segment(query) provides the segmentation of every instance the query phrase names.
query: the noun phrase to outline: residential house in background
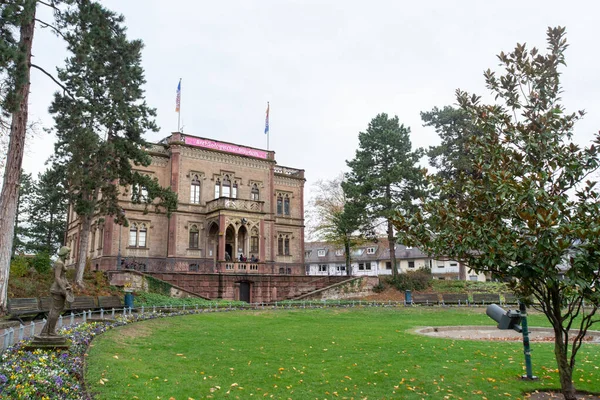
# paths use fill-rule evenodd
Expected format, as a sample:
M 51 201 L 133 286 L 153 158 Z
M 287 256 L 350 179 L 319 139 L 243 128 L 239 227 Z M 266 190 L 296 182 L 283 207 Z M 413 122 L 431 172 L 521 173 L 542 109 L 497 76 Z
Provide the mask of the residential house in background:
M 443 259 L 435 259 L 422 252 L 420 249 L 397 244 L 395 250 L 398 269 L 400 273 L 404 273 L 426 267 L 430 268 L 434 279 L 440 279 L 455 280 L 459 279 L 459 263 L 453 260 Z M 306 242 L 305 247 L 305 266 L 307 275 L 347 275 L 344 249 L 325 242 Z M 366 243 L 353 249 L 351 259 L 351 275 L 356 276 L 366 275 L 373 276 L 392 275 L 392 262 L 386 240 L 375 243 Z M 485 275 L 467 270 L 466 279 L 476 281 L 486 281 Z

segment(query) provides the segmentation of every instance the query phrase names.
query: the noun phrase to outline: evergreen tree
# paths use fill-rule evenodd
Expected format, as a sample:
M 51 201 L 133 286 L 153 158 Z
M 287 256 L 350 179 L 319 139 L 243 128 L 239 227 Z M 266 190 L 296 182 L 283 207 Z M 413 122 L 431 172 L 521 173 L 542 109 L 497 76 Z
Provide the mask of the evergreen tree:
M 463 186 L 466 178 L 477 175 L 477 171 L 473 166 L 472 142 L 476 137 L 476 130 L 469 116 L 463 109 L 446 106 L 441 109 L 434 107 L 431 111 L 420 113 L 425 126 L 433 127 L 442 141 L 439 145 L 430 147 L 427 151 L 430 165 L 436 170 L 436 174 L 439 178 L 454 182 L 453 191 L 442 195 L 449 196 L 459 199 L 463 196 L 464 190 Z M 466 279 L 466 268 L 464 263 L 459 260 L 459 278 L 462 280 Z
M 29 208 L 30 222 L 28 232 L 29 241 L 26 246 L 28 250 L 37 253 L 55 254 L 62 244 L 64 240 L 68 202 L 64 185 L 64 181 L 62 172 L 53 168 L 49 168 L 43 173 L 39 175 L 33 189 L 33 198 Z
M 0 90 L 0 113 L 11 120 L 10 127 L 8 150 L 6 159 L 2 189 L 0 193 L 0 226 L 0 314 L 6 311 L 8 282 L 10 269 L 10 262 L 13 245 L 15 221 L 17 213 L 18 195 L 28 115 L 28 99 L 30 88 L 31 51 L 32 47 L 35 22 L 36 0 L 14 0 L 10 2 L 0 4 L 0 77 L 3 81 Z M 19 32 L 18 40 L 14 33 Z
M 28 211 L 31 206 L 33 199 L 32 193 L 34 184 L 31 174 L 26 174 L 23 170 L 21 173 L 20 184 L 17 203 L 17 212 L 15 220 L 13 243 L 12 258 L 18 252 L 22 252 L 27 248 L 27 244 L 29 240 L 29 224 L 25 224 L 25 221 L 30 221 L 30 215 Z
M 346 175 L 346 180 L 342 185 L 348 199 L 354 204 L 361 205 L 364 218 L 376 226 L 380 223 L 385 225 L 392 264 L 392 273 L 395 278 L 398 273 L 395 252 L 396 239 L 392 219 L 398 209 L 407 212 L 415 209 L 414 202 L 419 196 L 423 173 L 416 165 L 422 153 L 421 148 L 413 151 L 409 135 L 410 129 L 400 124 L 397 115 L 390 119 L 387 114 L 383 113 L 376 116 L 370 123 L 366 131 L 359 133 L 359 147 L 353 160 L 346 162 L 351 169 Z
M 131 166 L 148 166 L 152 160 L 146 151 L 147 142 L 141 136 L 147 131 L 157 131 L 154 121 L 155 111 L 145 103 L 142 86 L 145 82 L 141 60 L 142 41 L 138 40 L 129 41 L 126 36 L 122 17 L 106 9 L 98 3 L 83 1 L 78 8 L 65 13 L 64 29 L 69 51 L 73 55 L 67 59 L 65 68 L 59 70 L 59 77 L 73 97 L 62 92 L 56 92 L 50 111 L 54 117 L 57 140 L 53 162 L 64 171 L 70 200 L 79 219 L 81 231 L 76 259 L 77 264 L 76 283 L 82 285 L 92 219 L 96 215 L 111 215 L 118 224 L 127 224 L 118 202 L 123 189 L 133 188 L 132 201 L 169 213 L 176 208 L 177 198 L 173 192 L 160 186 L 157 180 L 134 170 Z

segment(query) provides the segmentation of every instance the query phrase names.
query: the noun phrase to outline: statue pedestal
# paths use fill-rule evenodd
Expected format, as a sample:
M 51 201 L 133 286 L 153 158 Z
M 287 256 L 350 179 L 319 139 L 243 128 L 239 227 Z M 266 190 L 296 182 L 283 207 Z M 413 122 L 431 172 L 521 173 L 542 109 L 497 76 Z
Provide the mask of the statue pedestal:
M 30 344 L 24 347 L 26 350 L 41 349 L 68 349 L 71 343 L 66 337 L 62 336 L 58 336 L 36 335 Z

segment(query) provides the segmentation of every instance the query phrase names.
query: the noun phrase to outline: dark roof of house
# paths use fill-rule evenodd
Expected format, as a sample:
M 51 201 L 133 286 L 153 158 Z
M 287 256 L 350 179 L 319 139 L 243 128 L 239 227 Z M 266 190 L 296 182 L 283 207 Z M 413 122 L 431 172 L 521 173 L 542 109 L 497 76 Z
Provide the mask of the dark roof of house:
M 344 250 L 340 247 L 335 246 L 328 242 L 305 242 L 305 262 L 310 264 L 321 263 L 345 263 L 345 255 L 343 251 L 338 255 L 336 253 L 337 250 Z M 369 242 L 353 248 L 352 261 L 356 262 L 365 261 L 374 261 L 390 259 L 390 253 L 386 242 Z M 418 248 L 408 248 L 403 245 L 397 244 L 395 249 L 396 259 L 410 259 L 427 258 L 429 257 Z M 375 248 L 374 253 L 370 254 L 367 251 L 368 248 Z M 319 250 L 325 251 L 325 255 L 321 256 L 318 255 Z

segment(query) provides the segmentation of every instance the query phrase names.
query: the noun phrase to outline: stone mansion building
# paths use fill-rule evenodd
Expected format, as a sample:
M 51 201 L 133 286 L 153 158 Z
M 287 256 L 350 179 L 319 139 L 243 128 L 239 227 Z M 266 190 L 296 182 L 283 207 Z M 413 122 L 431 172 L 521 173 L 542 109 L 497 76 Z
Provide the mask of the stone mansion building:
M 174 133 L 148 149 L 153 162 L 147 167 L 134 167 L 141 173 L 156 177 L 162 187 L 169 187 L 178 194 L 178 209 L 168 218 L 165 214 L 143 213 L 143 205 L 133 204 L 130 197 L 131 189 L 121 196 L 120 202 L 130 227 L 122 227 L 114 223 L 112 218 L 99 216 L 95 219 L 90 237 L 89 256 L 93 270 L 109 270 L 131 268 L 151 272 L 185 272 L 304 275 L 304 170 L 279 166 L 275 160 L 275 152 L 178 133 Z M 73 250 L 70 262 L 74 262 L 77 251 L 80 225 L 72 210 L 69 213 L 67 243 Z

